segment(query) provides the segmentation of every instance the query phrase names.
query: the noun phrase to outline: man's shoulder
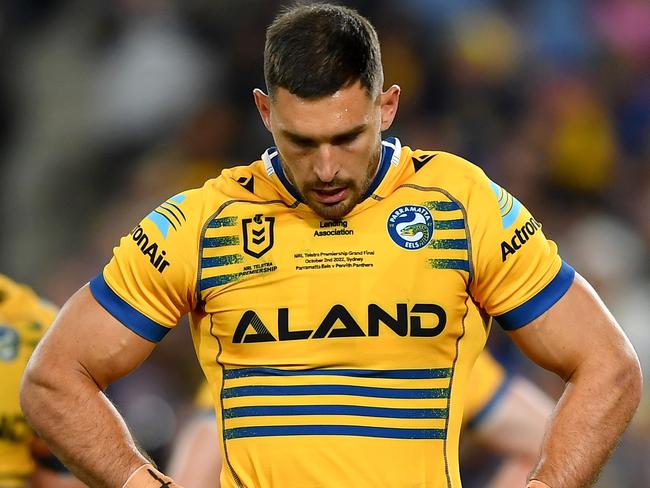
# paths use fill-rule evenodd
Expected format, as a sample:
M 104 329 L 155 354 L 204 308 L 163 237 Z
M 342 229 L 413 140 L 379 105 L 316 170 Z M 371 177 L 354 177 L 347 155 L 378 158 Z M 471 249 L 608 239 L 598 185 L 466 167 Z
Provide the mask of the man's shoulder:
M 413 174 L 409 179 L 416 185 L 426 187 L 434 187 L 451 193 L 455 196 L 459 196 L 470 191 L 475 184 L 483 184 L 487 181 L 487 177 L 481 168 L 475 164 L 457 155 L 443 151 L 433 150 L 413 149 L 410 153 L 410 159 L 413 169 Z
M 219 202 L 218 206 L 224 202 L 233 200 L 244 201 L 261 201 L 273 199 L 278 197 L 278 190 L 271 180 L 262 160 L 258 160 L 246 165 L 238 165 L 223 169 L 220 175 L 215 178 L 207 180 L 201 188 L 189 191 L 194 199 L 203 199 L 210 202 Z
M 268 191 L 268 179 L 260 160 L 247 165 L 241 165 L 224 168 L 218 176 L 206 180 L 202 186 L 185 190 L 169 198 L 153 212 L 162 211 L 174 220 L 186 218 L 200 219 L 215 212 L 227 202 L 232 201 L 263 200 Z

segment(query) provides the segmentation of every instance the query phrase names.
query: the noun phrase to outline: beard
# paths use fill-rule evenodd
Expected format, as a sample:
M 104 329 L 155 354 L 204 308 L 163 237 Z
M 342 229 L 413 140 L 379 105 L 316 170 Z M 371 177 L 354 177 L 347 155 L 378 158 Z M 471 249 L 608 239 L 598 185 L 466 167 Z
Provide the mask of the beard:
M 366 171 L 360 181 L 356 181 L 352 179 L 335 178 L 331 181 L 326 183 L 321 181 L 317 178 L 310 180 L 299 186 L 296 184 L 295 179 L 287 166 L 283 168 L 287 177 L 291 183 L 300 193 L 304 202 L 317 214 L 321 217 L 327 220 L 341 220 L 361 201 L 377 172 L 379 166 L 381 151 L 381 143 L 377 149 L 366 164 Z M 339 189 L 346 188 L 348 193 L 344 199 L 338 202 L 331 204 L 321 202 L 314 198 L 312 191 L 317 189 L 321 191 L 326 191 L 330 189 Z

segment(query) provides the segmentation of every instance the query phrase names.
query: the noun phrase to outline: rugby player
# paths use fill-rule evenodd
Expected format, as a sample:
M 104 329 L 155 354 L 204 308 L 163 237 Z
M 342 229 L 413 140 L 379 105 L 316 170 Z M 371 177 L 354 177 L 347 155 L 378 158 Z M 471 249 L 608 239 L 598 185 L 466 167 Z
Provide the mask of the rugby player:
M 397 113 L 400 89 L 396 84 L 384 89 L 378 36 L 369 22 L 352 10 L 325 3 L 292 7 L 279 15 L 267 30 L 264 66 L 267 91 L 254 90 L 255 104 L 275 143 L 253 164 L 228 169 L 198 189 L 185 191 L 163 202 L 123 238 L 106 268 L 71 298 L 30 360 L 22 390 L 22 405 L 28 419 L 56 453 L 83 480 L 93 486 L 124 487 L 175 486 L 138 449 L 120 416 L 102 392 L 107 385 L 135 369 L 184 314 L 189 314 L 196 352 L 215 399 L 224 464 L 220 480 L 223 487 L 390 486 L 459 487 L 458 442 L 471 369 L 486 342 L 494 317 L 529 358 L 565 379 L 567 385 L 546 431 L 539 460 L 527 485 L 569 488 L 589 485 L 606 461 L 638 405 L 642 381 L 638 359 L 629 341 L 590 285 L 559 257 L 557 246 L 545 237 L 541 223 L 514 197 L 467 160 L 440 151 L 411 148 L 396 137 L 382 137 Z

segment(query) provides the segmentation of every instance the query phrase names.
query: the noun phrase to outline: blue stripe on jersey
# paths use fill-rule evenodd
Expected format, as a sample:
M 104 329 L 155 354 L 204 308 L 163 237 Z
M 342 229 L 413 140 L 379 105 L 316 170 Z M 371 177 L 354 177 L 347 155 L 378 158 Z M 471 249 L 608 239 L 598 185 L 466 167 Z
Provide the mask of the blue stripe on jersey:
M 202 258 L 201 261 L 201 267 L 204 268 L 217 267 L 241 263 L 244 259 L 241 254 L 231 254 L 222 256 Z
M 207 238 L 203 238 L 202 243 L 203 247 L 208 248 L 220 247 L 227 246 L 238 245 L 240 244 L 240 240 L 239 236 L 234 235 L 232 236 L 227 236 Z
M 453 201 L 430 201 L 423 204 L 427 207 L 432 210 L 441 211 L 451 211 L 458 210 L 461 208 L 459 204 Z
M 551 282 L 539 292 L 525 303 L 506 313 L 495 317 L 504 330 L 513 330 L 526 325 L 544 313 L 562 297 L 567 291 L 573 282 L 575 273 L 573 268 L 563 261 L 560 270 Z
M 418 369 L 382 370 L 360 369 L 321 369 L 299 370 L 292 370 L 262 367 L 256 368 L 247 368 L 229 369 L 224 371 L 224 380 L 246 377 L 269 376 L 335 376 L 358 377 L 376 378 L 399 379 L 426 379 L 449 378 L 451 375 L 451 368 Z
M 290 385 L 280 386 L 272 385 L 231 387 L 223 389 L 222 394 L 223 398 L 230 398 L 248 396 L 277 396 L 300 395 L 342 395 L 381 398 L 425 399 L 438 398 L 449 398 L 449 388 L 385 388 L 345 385 L 317 385 Z
M 452 269 L 464 271 L 469 272 L 469 261 L 460 259 L 428 259 L 427 261 L 430 266 L 434 269 Z
M 436 219 L 434 223 L 435 229 L 443 230 L 460 229 L 465 229 L 465 224 L 464 219 L 444 220 L 440 220 Z
M 483 422 L 488 415 L 499 403 L 510 386 L 512 378 L 507 376 L 486 404 L 468 421 L 467 426 L 471 428 L 475 428 L 482 422 Z
M 351 405 L 271 405 L 267 406 L 247 406 L 224 409 L 224 419 L 259 416 L 285 416 L 308 415 L 331 415 L 407 419 L 446 419 L 448 415 L 447 408 L 398 408 L 374 407 Z
M 443 249 L 441 250 L 450 249 L 460 249 L 464 250 L 468 249 L 468 244 L 466 239 L 434 239 L 429 246 L 434 249 Z
M 224 430 L 224 436 L 226 440 L 247 437 L 283 436 L 300 435 L 330 435 L 353 436 L 404 439 L 444 439 L 446 435 L 446 429 L 412 429 L 341 425 L 274 425 L 270 426 L 241 427 Z
M 223 217 L 219 218 L 216 218 L 210 221 L 207 228 L 213 228 L 228 227 L 236 225 L 237 217 Z
M 134 308 L 113 291 L 105 281 L 102 272 L 90 281 L 90 289 L 94 297 L 107 311 L 124 325 L 137 334 L 146 339 L 152 342 L 158 342 L 165 336 L 170 329 L 152 320 Z

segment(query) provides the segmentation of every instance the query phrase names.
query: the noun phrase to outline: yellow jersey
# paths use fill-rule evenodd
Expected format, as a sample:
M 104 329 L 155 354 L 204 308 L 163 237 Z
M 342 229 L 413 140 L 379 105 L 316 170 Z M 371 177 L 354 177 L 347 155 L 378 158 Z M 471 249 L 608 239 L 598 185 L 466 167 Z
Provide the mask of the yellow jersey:
M 203 381 L 200 386 L 194 398 L 194 405 L 196 409 L 203 410 L 213 410 L 215 404 L 211 391 L 210 387 L 207 382 Z
M 30 449 L 33 438 L 33 434 L 22 413 L 19 402 L 19 391 L 21 378 L 27 363 L 36 345 L 57 314 L 55 308 L 39 299 L 31 289 L 17 284 L 0 273 L 0 389 L 1 393 L 0 398 L 0 487 L 22 487 L 36 467 Z
M 134 332 L 151 341 L 158 341 L 188 312 L 195 348 L 215 400 L 224 462 L 220 480 L 223 487 L 408 487 L 459 487 L 458 442 L 470 371 L 486 340 L 494 316 L 505 329 L 519 328 L 542 314 L 564 294 L 572 282 L 574 271 L 559 258 L 555 244 L 544 237 L 540 223 L 508 192 L 488 179 L 480 168 L 456 156 L 444 152 L 413 150 L 392 137 L 382 142 L 381 162 L 366 195 L 343 220 L 331 221 L 319 217 L 303 201 L 284 174 L 277 149 L 271 147 L 252 165 L 227 169 L 198 189 L 183 192 L 162 203 L 124 237 L 104 271 L 90 282 L 91 292 L 101 305 Z
M 464 408 L 464 424 L 471 428 L 478 426 L 481 422 L 492 410 L 497 405 L 510 384 L 509 377 L 505 370 L 486 349 L 478 357 L 471 372 L 469 382 L 469 387 Z
M 509 378 L 505 370 L 488 351 L 484 350 L 477 359 L 471 373 L 464 411 L 464 424 L 474 427 L 479 424 L 498 402 L 502 395 L 506 390 L 509 383 Z M 203 381 L 198 389 L 194 399 L 194 407 L 203 411 L 213 411 L 214 405 L 211 389 L 207 382 Z

